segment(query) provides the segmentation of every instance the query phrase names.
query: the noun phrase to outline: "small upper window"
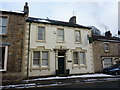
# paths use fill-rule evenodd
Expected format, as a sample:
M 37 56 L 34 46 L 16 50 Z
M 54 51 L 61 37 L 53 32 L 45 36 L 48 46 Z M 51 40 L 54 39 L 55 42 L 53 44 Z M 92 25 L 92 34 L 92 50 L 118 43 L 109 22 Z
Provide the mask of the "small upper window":
M 8 21 L 7 16 L 0 16 L 0 34 L 1 34 L 5 35 L 7 32 L 7 27 Z
M 45 27 L 38 27 L 38 40 L 40 40 L 44 41 L 45 39 Z
M 80 31 L 75 31 L 75 42 L 80 42 Z
M 64 30 L 62 29 L 58 29 L 58 33 L 57 31 L 58 37 L 58 42 L 64 42 Z
M 104 43 L 104 50 L 105 52 L 109 52 L 109 43 Z

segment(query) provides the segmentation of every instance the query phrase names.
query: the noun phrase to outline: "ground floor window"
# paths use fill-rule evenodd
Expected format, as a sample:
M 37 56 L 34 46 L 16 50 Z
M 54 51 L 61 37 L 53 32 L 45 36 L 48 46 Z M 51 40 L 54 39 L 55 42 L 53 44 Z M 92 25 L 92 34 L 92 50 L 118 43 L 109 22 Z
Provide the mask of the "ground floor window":
M 0 71 L 6 71 L 7 65 L 7 56 L 8 50 L 8 46 L 0 46 Z
M 86 64 L 86 59 L 85 52 L 73 52 L 73 63 L 78 65 L 81 64 Z
M 49 55 L 49 51 L 33 51 L 33 66 L 40 66 L 41 67 L 48 66 Z
M 112 58 L 104 58 L 103 61 L 103 68 L 106 68 L 112 66 L 113 63 Z

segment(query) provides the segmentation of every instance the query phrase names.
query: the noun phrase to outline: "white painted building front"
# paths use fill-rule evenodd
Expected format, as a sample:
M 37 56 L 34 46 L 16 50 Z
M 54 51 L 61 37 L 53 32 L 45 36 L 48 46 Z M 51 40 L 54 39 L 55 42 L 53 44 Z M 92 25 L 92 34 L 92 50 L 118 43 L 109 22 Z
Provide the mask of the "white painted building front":
M 27 20 L 25 33 L 24 48 L 24 60 L 23 65 L 24 71 L 22 72 L 26 75 L 31 76 L 39 76 L 58 75 L 63 75 L 74 74 L 93 73 L 94 73 L 93 62 L 93 58 L 92 45 L 93 44 L 89 43 L 89 38 L 87 38 L 91 36 L 91 28 L 79 25 L 74 22 L 72 24 L 69 22 L 65 22 L 53 20 L 36 18 L 30 18 L 30 16 Z

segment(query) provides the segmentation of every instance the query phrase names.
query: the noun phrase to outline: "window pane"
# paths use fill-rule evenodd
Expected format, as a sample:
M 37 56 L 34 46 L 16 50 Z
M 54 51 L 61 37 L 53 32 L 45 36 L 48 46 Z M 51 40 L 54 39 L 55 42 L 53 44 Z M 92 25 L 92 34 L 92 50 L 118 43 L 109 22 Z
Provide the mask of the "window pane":
M 85 64 L 85 54 L 86 53 L 82 52 L 80 54 L 80 64 Z
M 112 58 L 105 58 L 103 62 L 104 62 L 104 67 L 103 65 L 104 68 L 108 67 L 112 65 Z
M 64 41 L 64 30 L 58 29 L 58 41 Z
M 75 40 L 76 42 L 80 42 L 80 31 L 75 31 Z
M 39 51 L 35 51 L 34 53 L 33 51 L 33 65 L 39 65 L 40 63 L 39 64 L 40 56 L 40 52 Z
M 109 48 L 108 43 L 104 43 L 104 50 L 109 50 Z
M 45 28 L 43 27 L 38 27 L 38 40 L 44 40 L 45 38 Z
M 64 37 L 62 36 L 58 36 L 58 41 L 64 41 Z
M 0 34 L 6 34 L 6 27 L 0 27 Z
M 48 52 L 43 52 L 42 55 L 42 59 L 48 59 Z
M 2 26 L 7 26 L 7 17 L 2 17 Z
M 48 60 L 42 60 L 42 66 L 48 66 Z
M 0 69 L 4 69 L 4 65 L 5 53 L 5 47 L 0 47 Z
M 74 64 L 78 64 L 78 60 L 79 56 L 78 58 L 78 52 L 74 52 L 73 54 L 74 60 Z
M 42 66 L 47 66 L 48 64 L 48 52 L 42 52 Z

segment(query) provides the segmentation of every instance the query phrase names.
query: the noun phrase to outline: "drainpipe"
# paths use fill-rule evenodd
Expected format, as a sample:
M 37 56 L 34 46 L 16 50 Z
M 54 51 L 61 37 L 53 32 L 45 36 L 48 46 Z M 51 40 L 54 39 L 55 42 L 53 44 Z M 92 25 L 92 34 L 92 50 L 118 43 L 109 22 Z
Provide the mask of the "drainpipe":
M 28 61 L 27 66 L 27 78 L 29 75 L 29 57 L 30 45 L 30 34 L 31 22 L 29 24 L 29 28 L 28 41 L 28 59 L 27 63 Z

